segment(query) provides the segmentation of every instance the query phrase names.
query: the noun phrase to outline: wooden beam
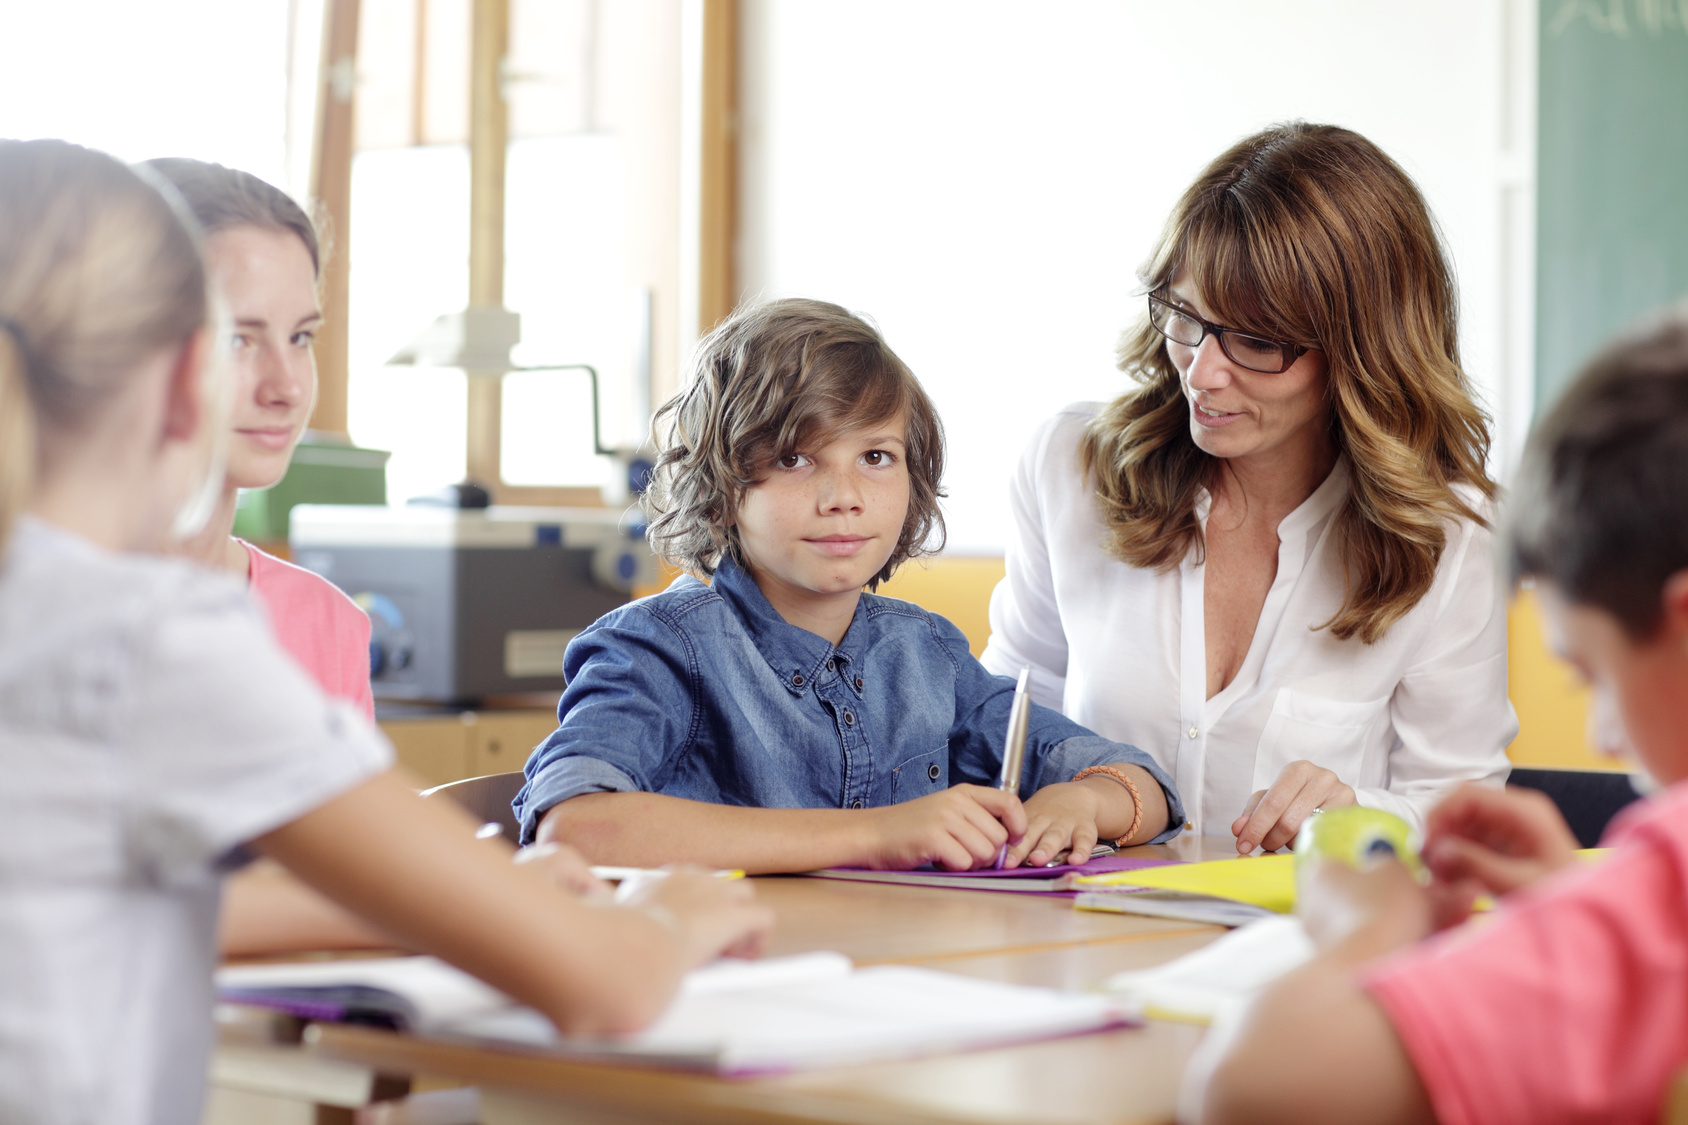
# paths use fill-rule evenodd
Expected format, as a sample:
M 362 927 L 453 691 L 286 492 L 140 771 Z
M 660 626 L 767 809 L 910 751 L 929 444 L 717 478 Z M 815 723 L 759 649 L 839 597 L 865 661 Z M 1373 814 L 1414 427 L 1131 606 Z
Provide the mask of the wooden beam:
M 311 175 L 311 193 L 325 222 L 330 249 L 324 264 L 321 282 L 324 321 L 316 336 L 315 350 L 318 372 L 318 397 L 309 423 L 313 429 L 342 434 L 347 433 L 349 277 L 351 167 L 354 150 L 354 106 L 360 0 L 326 0 Z
M 503 89 L 503 69 L 509 46 L 509 0 L 474 0 L 471 52 L 470 105 L 471 210 L 469 299 L 471 306 L 499 307 L 503 305 L 506 169 L 508 138 L 508 108 Z M 502 379 L 469 372 L 467 411 L 467 471 L 469 479 L 496 492 L 501 484 Z
M 411 145 L 416 146 L 427 144 L 427 64 L 429 8 L 428 0 L 415 0 L 414 9 L 415 22 L 413 48 L 414 57 L 412 80 L 411 113 Z
M 737 301 L 735 250 L 737 233 L 738 174 L 739 0 L 703 0 L 699 229 L 698 330 L 701 336 L 731 312 Z

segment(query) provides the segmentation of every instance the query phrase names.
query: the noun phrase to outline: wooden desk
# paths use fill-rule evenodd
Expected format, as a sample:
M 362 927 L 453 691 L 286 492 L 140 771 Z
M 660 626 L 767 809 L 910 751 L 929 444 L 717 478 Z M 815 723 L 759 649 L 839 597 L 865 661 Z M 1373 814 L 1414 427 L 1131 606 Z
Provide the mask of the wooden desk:
M 1029 1122 L 1095 1125 L 1169 1121 L 1179 1075 L 1201 1032 L 1191 1025 L 1151 1022 L 1148 1027 L 1009 1048 L 742 1081 L 629 1067 L 587 1064 L 434 1042 L 351 1027 L 324 1025 L 308 1028 L 305 1047 L 271 1047 L 279 1062 L 321 1066 L 357 1098 L 364 1087 L 348 1079 L 346 1067 L 366 1076 L 371 1091 L 418 1074 L 476 1084 L 483 1088 L 483 1125 L 521 1125 L 562 1120 L 580 1125 L 629 1125 L 633 1122 L 788 1123 L 800 1122 L 973 1123 Z M 1150 966 L 1195 950 L 1224 932 L 1216 927 L 1167 920 L 1074 911 L 1070 899 L 1018 894 L 942 890 L 786 877 L 756 879 L 758 895 L 775 910 L 778 921 L 769 952 L 778 955 L 821 949 L 839 950 L 860 964 L 901 963 L 1031 985 L 1085 989 L 1119 971 Z M 1191 860 L 1235 856 L 1224 840 L 1187 839 L 1137 851 Z

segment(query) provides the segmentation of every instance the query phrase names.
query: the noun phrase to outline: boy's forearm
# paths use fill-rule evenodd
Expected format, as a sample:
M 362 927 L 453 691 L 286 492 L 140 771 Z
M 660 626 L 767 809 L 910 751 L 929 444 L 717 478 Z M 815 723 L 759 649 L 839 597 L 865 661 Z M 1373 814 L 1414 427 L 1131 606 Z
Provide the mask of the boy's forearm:
M 1130 830 L 1134 815 L 1134 803 L 1130 791 L 1111 775 L 1093 774 L 1078 783 L 1094 788 L 1101 801 L 1097 819 L 1098 836 L 1104 841 L 1111 842 Z M 1162 833 L 1168 825 L 1168 807 L 1165 794 L 1160 785 L 1148 771 L 1134 764 L 1117 762 L 1111 766 L 1127 774 L 1133 780 L 1142 807 L 1137 829 L 1126 842 L 1127 846 L 1145 843 Z
M 508 848 L 495 841 L 474 841 L 475 822 L 450 802 L 420 801 L 403 782 L 390 774 L 370 780 L 253 842 L 327 897 L 362 915 L 405 946 L 442 957 L 543 1012 L 566 1031 L 584 1033 L 639 1030 L 662 1011 L 686 967 L 680 936 L 660 921 L 636 911 L 591 906 L 558 889 L 539 870 L 510 863 Z
M 1362 943 L 1345 943 L 1276 982 L 1249 1008 L 1208 1077 L 1201 1120 L 1206 1125 L 1236 1125 L 1265 1123 L 1414 1125 L 1434 1120 L 1424 1087 L 1383 1009 L 1356 983 L 1355 967 L 1366 960 Z
M 867 813 L 863 810 L 746 808 L 640 792 L 602 792 L 579 795 L 547 810 L 536 833 L 539 841 L 553 840 L 576 848 L 593 863 L 645 867 L 684 861 L 714 868 L 738 868 L 752 875 L 794 872 L 865 863 L 871 846 Z
M 1422 902 L 1412 894 L 1374 894 L 1369 901 L 1350 892 L 1357 887 L 1376 892 L 1409 877 L 1402 871 L 1364 873 L 1334 869 L 1315 872 L 1308 889 L 1315 915 L 1305 919 L 1316 940 L 1329 943 L 1311 962 L 1279 979 L 1262 993 L 1229 1037 L 1207 1085 L 1203 1122 L 1428 1122 L 1433 1119 L 1424 1087 L 1383 1009 L 1358 983 L 1360 967 L 1423 938 L 1428 928 Z
M 333 949 L 392 948 L 395 942 L 291 876 L 285 869 L 264 860 L 233 875 L 226 883 L 219 919 L 218 942 L 223 956 L 247 956 Z

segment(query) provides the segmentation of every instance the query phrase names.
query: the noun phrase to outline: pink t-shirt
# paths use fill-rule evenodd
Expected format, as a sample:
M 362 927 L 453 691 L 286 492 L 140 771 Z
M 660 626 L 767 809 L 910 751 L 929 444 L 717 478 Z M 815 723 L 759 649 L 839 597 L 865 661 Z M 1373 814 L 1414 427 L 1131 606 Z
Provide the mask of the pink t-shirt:
M 329 696 L 352 702 L 373 722 L 374 710 L 369 677 L 370 669 L 369 646 L 371 627 L 367 615 L 346 594 L 317 574 L 263 552 L 242 540 L 250 559 L 249 588 L 267 612 L 277 641 L 320 685 Z
M 1383 963 L 1362 982 L 1388 1013 L 1443 1125 L 1572 1122 L 1656 1122 L 1670 1079 L 1688 1063 L 1688 783 L 1677 784 L 1659 797 L 1627 809 L 1603 842 L 1617 850 L 1594 867 L 1568 871 L 1510 899 L 1490 924 L 1440 935 Z

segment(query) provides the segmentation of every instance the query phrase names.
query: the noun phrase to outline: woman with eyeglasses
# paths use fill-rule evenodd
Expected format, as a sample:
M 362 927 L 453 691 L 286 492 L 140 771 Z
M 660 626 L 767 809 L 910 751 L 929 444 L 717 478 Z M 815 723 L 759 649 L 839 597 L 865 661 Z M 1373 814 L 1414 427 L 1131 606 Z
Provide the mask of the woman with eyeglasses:
M 1398 166 L 1362 136 L 1334 127 L 1292 122 L 1244 139 L 1213 162 L 1180 199 L 1142 276 L 1147 315 L 1121 338 L 1118 364 L 1137 384 L 1110 403 L 1070 406 L 1036 434 L 1010 487 L 1016 529 L 1007 551 L 1007 576 L 993 595 L 986 667 L 1005 675 L 1032 666 L 1035 697 L 1101 734 L 1148 750 L 1177 779 L 1193 831 L 1234 836 L 1239 853 L 1283 848 L 1315 809 L 1356 803 L 1397 813 L 1417 827 L 1437 799 L 1463 780 L 1502 782 L 1517 724 L 1506 695 L 1505 600 L 1495 574 L 1488 520 L 1497 485 L 1485 474 L 1489 425 L 1458 359 L 1455 285 L 1421 194 Z

